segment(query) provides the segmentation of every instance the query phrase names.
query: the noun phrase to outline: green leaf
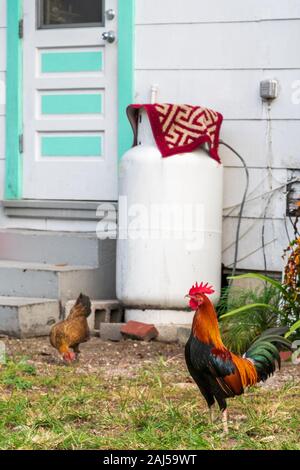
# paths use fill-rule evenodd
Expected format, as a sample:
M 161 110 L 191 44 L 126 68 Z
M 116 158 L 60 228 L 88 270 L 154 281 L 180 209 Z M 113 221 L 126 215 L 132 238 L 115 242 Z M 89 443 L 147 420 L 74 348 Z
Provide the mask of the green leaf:
M 287 338 L 294 332 L 299 328 L 300 328 L 300 320 L 298 320 L 290 329 L 287 333 L 286 332 L 285 338 Z
M 241 279 L 258 279 L 269 283 L 275 287 L 284 294 L 286 295 L 286 291 L 284 287 L 283 287 L 281 283 L 269 277 L 262 274 L 256 273 L 248 273 L 241 275 L 228 277 L 228 279 L 240 280 Z
M 250 347 L 250 349 L 254 346 L 260 345 L 262 341 L 265 342 L 272 343 L 270 344 L 276 343 L 281 344 L 279 345 L 284 346 L 288 349 L 292 348 L 291 347 L 291 342 L 285 338 L 275 335 L 272 335 L 268 336 L 260 336 Z
M 270 328 L 264 331 L 261 335 L 261 337 L 266 336 L 271 336 L 273 335 L 280 336 L 280 337 L 288 331 L 290 329 L 286 326 L 282 326 L 284 327 L 276 327 Z
M 274 310 L 274 307 L 272 305 L 261 303 L 257 303 L 253 304 L 248 304 L 244 306 L 240 307 L 220 316 L 219 318 L 222 319 L 230 317 L 240 313 L 248 311 L 254 309 L 259 308 L 263 308 L 271 310 Z

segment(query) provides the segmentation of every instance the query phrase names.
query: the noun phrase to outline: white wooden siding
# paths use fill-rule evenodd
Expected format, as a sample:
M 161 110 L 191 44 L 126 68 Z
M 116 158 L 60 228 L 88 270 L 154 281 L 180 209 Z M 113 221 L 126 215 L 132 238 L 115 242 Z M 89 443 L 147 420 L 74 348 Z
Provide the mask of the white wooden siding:
M 214 108 L 224 115 L 221 138 L 237 149 L 245 159 L 250 170 L 250 180 L 249 199 L 256 198 L 246 204 L 242 226 L 242 238 L 240 246 L 238 267 L 242 269 L 264 269 L 261 234 L 265 214 L 265 239 L 269 270 L 280 270 L 282 265 L 281 254 L 288 241 L 285 226 L 286 197 L 283 188 L 276 190 L 286 183 L 288 176 L 288 168 L 300 168 L 300 56 L 297 48 L 300 43 L 300 0 L 275 1 L 271 0 L 212 0 L 208 2 L 203 0 L 139 0 L 137 4 L 136 25 L 136 102 L 149 102 L 151 85 L 157 84 L 159 88 L 158 101 L 199 104 Z M 243 195 L 245 176 L 239 160 L 222 146 L 220 150 L 225 167 L 224 208 L 240 203 Z M 238 207 L 228 217 L 224 217 L 224 248 L 233 245 L 224 251 L 223 258 L 225 265 L 230 266 L 233 260 Z M 260 81 L 266 78 L 276 78 L 279 82 L 279 95 L 269 109 L 259 96 Z M 230 212 L 226 208 L 224 216 Z
M 290 70 L 259 70 L 185 70 L 137 70 L 136 75 L 137 99 L 143 102 L 149 99 L 149 91 L 153 83 L 159 83 L 159 97 L 168 102 L 174 100 L 175 95 L 177 101 L 183 103 L 197 103 L 217 109 L 223 114 L 225 119 L 250 120 L 267 119 L 266 109 L 259 95 L 259 87 L 260 81 L 269 78 L 276 78 L 279 82 L 279 95 L 272 105 L 271 114 L 272 119 L 300 119 L 299 107 L 294 104 L 292 98 L 296 91 L 295 85 L 300 91 L 300 69 Z M 300 92 L 297 100 L 300 102 Z
M 246 162 L 249 167 L 259 168 L 268 166 L 268 155 L 270 143 L 268 138 L 269 132 L 267 121 L 253 120 L 225 120 L 223 124 L 221 137 L 225 141 L 229 143 L 242 154 Z M 272 142 L 272 168 L 296 168 L 300 169 L 300 135 L 299 128 L 300 124 L 298 120 L 277 120 L 272 122 L 272 130 L 271 134 Z M 225 166 L 237 166 L 238 161 L 235 155 L 223 146 L 219 148 Z
M 5 27 L 6 25 L 6 2 L 5 0 L 1 0 L 0 3 L 0 27 Z
M 248 198 L 249 202 L 246 203 L 244 211 L 244 217 L 249 218 L 262 218 L 268 198 L 272 196 L 266 215 L 269 218 L 283 218 L 286 210 L 286 203 L 284 195 L 280 192 L 274 194 L 273 191 L 285 184 L 287 177 L 287 171 L 285 170 L 249 169 L 250 179 Z M 233 216 L 238 216 L 240 208 L 239 205 L 242 199 L 245 186 L 245 173 L 238 168 L 232 167 L 225 167 L 224 178 L 224 193 L 223 197 L 224 211 L 224 215 L 229 213 Z M 235 191 L 231 190 L 234 181 Z M 238 205 L 236 209 L 232 207 Z M 264 194 L 264 197 L 259 197 Z
M 275 19 L 300 18 L 300 7 L 299 0 L 208 0 L 141 0 L 137 0 L 136 5 L 136 18 L 137 24 L 166 23 L 182 23 L 236 21 L 256 21 L 264 19 L 272 20 Z
M 285 246 L 287 239 L 284 220 L 274 219 L 268 219 L 264 222 L 262 219 L 256 220 L 244 218 L 240 237 L 238 263 L 239 269 L 252 270 L 264 270 L 264 263 L 262 245 L 262 231 L 263 223 L 265 226 L 265 249 L 267 264 L 267 270 L 272 271 L 280 271 L 283 266 L 283 261 L 281 257 L 283 246 Z M 234 257 L 234 247 L 233 243 L 235 239 L 237 224 L 237 218 L 224 219 L 223 230 L 223 261 L 226 266 L 231 267 Z M 289 227 L 290 236 L 292 237 L 292 231 Z
M 297 47 L 300 42 L 300 20 L 247 23 L 235 23 L 185 24 L 141 25 L 136 26 L 137 48 L 136 54 L 137 60 L 137 69 L 249 69 L 300 68 L 300 55 L 291 51 L 291 46 Z
M 6 69 L 6 28 L 2 26 L 0 28 L 0 71 L 5 71 Z

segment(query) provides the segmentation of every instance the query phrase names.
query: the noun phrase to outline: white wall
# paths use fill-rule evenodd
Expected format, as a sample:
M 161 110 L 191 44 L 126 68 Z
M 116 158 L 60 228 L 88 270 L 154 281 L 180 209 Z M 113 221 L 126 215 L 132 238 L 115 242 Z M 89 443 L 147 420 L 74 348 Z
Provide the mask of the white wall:
M 285 188 L 274 192 L 270 201 L 268 195 L 256 197 L 279 187 L 287 181 L 288 168 L 300 168 L 300 56 L 299 52 L 300 36 L 300 0 L 209 0 L 137 0 L 136 35 L 136 102 L 149 102 L 151 84 L 159 84 L 159 101 L 198 104 L 216 109 L 225 116 L 221 138 L 237 149 L 244 157 L 250 169 L 250 188 L 249 199 L 257 198 L 246 204 L 242 225 L 238 268 L 247 269 L 264 269 L 263 254 L 261 250 L 263 225 L 266 246 L 267 270 L 280 270 L 282 264 L 281 255 L 288 242 L 285 226 Z M 225 167 L 224 209 L 241 202 L 245 181 L 244 172 L 235 156 L 222 147 L 221 153 Z M 230 266 L 233 261 L 234 251 L 233 243 L 237 224 L 237 209 L 233 213 L 226 209 L 223 213 L 231 215 L 224 218 L 224 247 L 223 258 L 225 265 Z M 279 81 L 280 93 L 269 109 L 259 96 L 259 83 L 264 78 L 275 78 Z

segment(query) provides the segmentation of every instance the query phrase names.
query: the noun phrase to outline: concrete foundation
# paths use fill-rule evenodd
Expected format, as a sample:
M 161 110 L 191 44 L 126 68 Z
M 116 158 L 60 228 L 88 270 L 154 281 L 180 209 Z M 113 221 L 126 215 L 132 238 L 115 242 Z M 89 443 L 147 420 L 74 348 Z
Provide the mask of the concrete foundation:
M 182 325 L 184 324 L 191 325 L 194 316 L 194 312 L 189 311 L 171 310 L 155 310 L 147 309 L 143 310 L 135 309 L 125 309 L 125 321 L 135 321 L 153 324 L 166 325 Z
M 60 309 L 59 302 L 54 300 L 46 299 L 14 298 L 16 297 L 0 297 L 0 334 L 21 338 L 25 338 L 48 335 L 52 326 L 60 319 Z

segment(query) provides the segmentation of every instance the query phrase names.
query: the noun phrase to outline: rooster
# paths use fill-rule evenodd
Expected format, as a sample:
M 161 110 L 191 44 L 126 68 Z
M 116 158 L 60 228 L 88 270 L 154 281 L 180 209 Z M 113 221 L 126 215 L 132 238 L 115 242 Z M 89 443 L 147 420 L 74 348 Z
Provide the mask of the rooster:
M 286 328 L 274 328 L 266 331 L 256 340 L 242 357 L 233 354 L 223 344 L 220 333 L 217 316 L 213 305 L 207 296 L 215 292 L 211 286 L 196 283 L 190 290 L 188 295 L 190 308 L 195 311 L 190 338 L 185 347 L 185 357 L 188 370 L 206 401 L 210 411 L 211 422 L 213 422 L 213 405 L 217 402 L 222 413 L 222 420 L 224 433 L 228 433 L 228 420 L 226 399 L 232 397 L 243 394 L 246 387 L 254 385 L 261 381 L 265 381 L 268 377 L 274 373 L 276 360 L 280 369 L 280 357 L 278 348 L 283 347 L 290 349 L 290 342 L 281 336 L 286 332 Z
M 79 345 L 84 342 L 88 341 L 90 334 L 87 319 L 91 312 L 91 303 L 89 298 L 81 293 L 66 320 L 60 322 L 53 326 L 50 333 L 50 342 L 53 347 L 57 349 L 66 363 L 70 363 L 76 360 L 80 352 Z M 70 352 L 70 348 L 74 350 Z

